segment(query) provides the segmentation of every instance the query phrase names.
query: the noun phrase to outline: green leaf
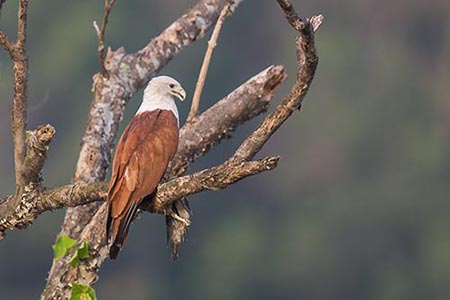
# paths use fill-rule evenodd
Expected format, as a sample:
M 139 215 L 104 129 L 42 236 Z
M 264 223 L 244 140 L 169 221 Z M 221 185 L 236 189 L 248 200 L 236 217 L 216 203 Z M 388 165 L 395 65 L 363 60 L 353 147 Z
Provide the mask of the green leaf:
M 79 265 L 80 261 L 78 254 L 78 252 L 76 251 L 69 262 L 69 264 L 71 267 L 75 267 Z
M 72 288 L 71 292 L 71 296 L 70 300 L 94 300 L 96 299 L 96 295 L 95 291 L 92 287 L 75 283 L 76 282 L 72 282 L 71 284 Z
M 89 257 L 89 252 L 88 245 L 86 240 L 84 240 L 82 244 L 82 246 L 81 244 L 77 250 L 78 256 L 81 259 L 85 259 Z
M 71 267 L 75 267 L 79 265 L 81 259 L 85 259 L 89 257 L 89 253 L 87 241 L 85 240 L 77 249 L 69 262 L 69 264 Z
M 66 235 L 61 235 L 52 247 L 54 252 L 54 259 L 58 259 L 66 255 L 76 242 L 74 239 L 72 239 Z

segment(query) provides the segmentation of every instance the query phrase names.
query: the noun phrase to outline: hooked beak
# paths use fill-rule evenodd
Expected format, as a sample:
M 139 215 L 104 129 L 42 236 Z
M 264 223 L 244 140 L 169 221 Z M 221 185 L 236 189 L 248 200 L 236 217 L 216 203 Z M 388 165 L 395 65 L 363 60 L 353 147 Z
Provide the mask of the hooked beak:
M 177 87 L 172 90 L 172 94 L 176 97 L 181 101 L 183 101 L 186 97 L 186 91 L 181 87 Z

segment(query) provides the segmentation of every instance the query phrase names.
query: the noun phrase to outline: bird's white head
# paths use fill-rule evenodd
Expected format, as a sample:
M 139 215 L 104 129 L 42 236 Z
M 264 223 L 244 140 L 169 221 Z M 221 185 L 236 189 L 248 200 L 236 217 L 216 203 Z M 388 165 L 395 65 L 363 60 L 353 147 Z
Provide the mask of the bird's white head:
M 168 76 L 159 76 L 151 79 L 146 88 L 144 94 L 144 99 L 148 95 L 157 95 L 171 97 L 175 97 L 182 101 L 186 98 L 186 93 L 180 83 L 173 78 Z
M 182 101 L 186 98 L 186 93 L 180 83 L 174 79 L 168 76 L 159 76 L 151 79 L 148 84 L 144 92 L 143 101 L 137 113 L 138 114 L 142 112 L 150 111 L 154 110 L 159 109 L 171 110 L 179 120 L 178 111 L 174 99 L 177 98 Z

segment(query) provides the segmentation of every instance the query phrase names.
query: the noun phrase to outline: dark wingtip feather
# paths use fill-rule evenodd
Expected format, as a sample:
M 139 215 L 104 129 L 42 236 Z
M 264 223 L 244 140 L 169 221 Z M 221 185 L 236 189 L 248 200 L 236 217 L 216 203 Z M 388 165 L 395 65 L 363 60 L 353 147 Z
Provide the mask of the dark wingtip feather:
M 119 246 L 113 244 L 110 248 L 109 255 L 110 259 L 115 260 L 117 257 L 120 251 L 120 247 L 117 247 Z

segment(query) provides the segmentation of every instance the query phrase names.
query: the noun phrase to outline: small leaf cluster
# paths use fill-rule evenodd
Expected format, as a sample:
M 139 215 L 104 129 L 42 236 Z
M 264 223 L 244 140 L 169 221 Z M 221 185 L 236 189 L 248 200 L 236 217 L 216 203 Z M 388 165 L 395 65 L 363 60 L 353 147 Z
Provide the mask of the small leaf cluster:
M 90 286 L 78 284 L 72 281 L 71 286 L 72 287 L 71 294 L 71 300 L 95 300 L 96 298 L 96 293 L 94 289 Z
M 65 256 L 72 250 L 77 241 L 71 238 L 66 235 L 61 235 L 52 247 L 54 252 L 54 259 L 56 260 L 61 258 Z M 91 286 L 87 285 L 82 285 L 72 281 L 71 286 L 72 287 L 71 294 L 71 300 L 95 300 L 96 298 L 95 290 Z M 88 245 L 85 239 L 81 244 L 81 245 L 76 248 L 69 262 L 70 267 L 75 267 L 80 264 L 80 260 L 85 259 L 89 257 L 89 252 Z

